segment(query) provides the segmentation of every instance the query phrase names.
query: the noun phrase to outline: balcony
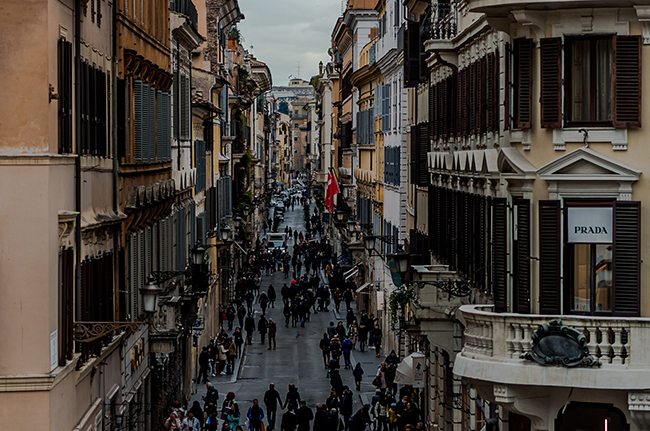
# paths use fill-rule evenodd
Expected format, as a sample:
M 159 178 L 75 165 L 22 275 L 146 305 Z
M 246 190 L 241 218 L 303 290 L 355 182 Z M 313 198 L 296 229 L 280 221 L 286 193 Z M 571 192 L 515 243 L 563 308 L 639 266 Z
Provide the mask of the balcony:
M 458 25 L 458 7 L 455 2 L 452 3 L 437 3 L 428 8 L 424 17 L 421 22 L 420 31 L 420 39 L 424 41 L 431 40 L 441 41 L 453 39 L 457 35 Z
M 620 318 L 610 317 L 529 315 L 491 312 L 493 305 L 466 305 L 459 308 L 465 323 L 464 344 L 461 354 L 457 357 L 454 369 L 455 374 L 477 381 L 489 382 L 499 385 L 516 385 L 590 389 L 642 390 L 648 386 L 645 380 L 650 364 L 650 318 Z M 558 365 L 541 365 L 533 361 L 520 358 L 524 354 L 532 351 L 533 334 L 542 326 L 555 319 L 561 319 L 563 325 L 572 327 L 586 336 L 586 345 L 589 355 L 600 362 L 600 366 L 578 366 L 571 368 Z

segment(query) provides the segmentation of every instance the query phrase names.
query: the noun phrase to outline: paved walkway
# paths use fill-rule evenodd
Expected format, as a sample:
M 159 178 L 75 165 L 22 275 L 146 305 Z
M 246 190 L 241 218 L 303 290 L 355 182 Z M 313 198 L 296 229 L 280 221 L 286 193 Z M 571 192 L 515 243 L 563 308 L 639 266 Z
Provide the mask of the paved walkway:
M 303 327 L 285 327 L 282 312 L 282 300 L 278 299 L 275 308 L 267 309 L 267 317 L 275 320 L 278 326 L 277 337 L 277 350 L 267 350 L 268 344 L 261 344 L 259 332 L 253 339 L 253 344 L 245 346 L 243 357 L 236 361 L 234 373 L 230 375 L 211 377 L 211 381 L 220 392 L 219 408 L 227 392 L 234 391 L 242 413 L 242 425 L 245 425 L 245 415 L 254 398 L 262 399 L 269 383 L 273 381 L 283 400 L 289 383 L 294 383 L 308 406 L 314 409 L 317 402 L 324 402 L 329 395 L 330 387 L 318 343 L 330 322 L 345 321 L 345 313 L 338 314 L 333 310 L 310 315 L 312 320 Z M 340 369 L 344 383 L 355 393 L 355 412 L 362 403 L 369 403 L 375 389 L 371 383 L 383 358 L 377 358 L 373 349 L 364 352 L 353 351 L 351 357 L 353 366 L 360 361 L 365 372 L 360 393 L 356 393 L 352 370 Z M 296 206 L 294 210 L 286 212 L 285 220 L 280 226 L 281 232 L 288 223 L 294 229 L 304 231 L 303 206 Z M 263 277 L 261 286 L 265 291 L 272 282 L 278 293 L 283 283 L 289 283 L 291 279 L 285 279 L 279 271 L 272 275 Z M 190 399 L 190 406 L 195 399 L 200 401 L 205 394 L 205 385 L 198 385 L 198 392 Z M 256 324 L 261 312 L 259 308 L 254 307 Z M 291 250 L 293 245 L 291 240 L 288 245 Z M 278 411 L 278 421 L 282 412 Z M 351 306 L 356 310 L 356 304 Z

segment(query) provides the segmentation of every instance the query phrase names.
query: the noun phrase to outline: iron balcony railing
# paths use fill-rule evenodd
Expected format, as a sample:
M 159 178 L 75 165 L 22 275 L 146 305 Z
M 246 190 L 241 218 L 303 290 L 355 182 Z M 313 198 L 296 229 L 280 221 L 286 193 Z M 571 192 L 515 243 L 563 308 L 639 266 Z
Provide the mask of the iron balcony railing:
M 428 7 L 421 22 L 420 31 L 420 38 L 424 41 L 432 39 L 435 40 L 446 40 L 454 38 L 457 34 L 458 28 L 458 9 L 457 2 L 452 0 L 451 2 L 439 2 Z

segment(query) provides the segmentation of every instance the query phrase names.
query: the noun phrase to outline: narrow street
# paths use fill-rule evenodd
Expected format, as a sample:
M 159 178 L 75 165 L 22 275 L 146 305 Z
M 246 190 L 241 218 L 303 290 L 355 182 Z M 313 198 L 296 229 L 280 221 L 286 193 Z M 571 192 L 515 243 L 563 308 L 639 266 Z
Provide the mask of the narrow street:
M 316 403 L 323 403 L 329 395 L 330 382 L 323 364 L 322 356 L 318 343 L 330 322 L 345 321 L 344 303 L 337 314 L 332 304 L 329 312 L 311 313 L 311 320 L 302 327 L 285 327 L 282 311 L 282 301 L 279 297 L 274 308 L 267 309 L 266 317 L 274 319 L 278 325 L 277 342 L 277 350 L 267 350 L 268 344 L 261 344 L 259 332 L 254 336 L 252 345 L 246 345 L 242 360 L 237 360 L 234 374 L 214 377 L 210 379 L 219 392 L 219 408 L 228 391 L 234 392 L 242 414 L 241 424 L 245 423 L 245 415 L 254 398 L 258 398 L 263 408 L 262 397 L 272 381 L 284 400 L 289 383 L 295 384 L 301 396 L 310 408 L 315 409 Z M 355 403 L 354 412 L 361 406 L 361 399 L 364 403 L 369 403 L 375 389 L 371 382 L 383 357 L 376 358 L 374 350 L 359 351 L 355 349 L 351 356 L 353 365 L 360 361 L 365 372 L 360 394 L 356 391 L 351 369 L 340 368 L 344 384 L 349 386 L 354 394 Z M 294 210 L 287 210 L 285 219 L 280 225 L 279 231 L 284 231 L 285 225 L 304 232 L 303 206 L 296 206 Z M 285 279 L 280 271 L 270 276 L 263 276 L 261 289 L 266 291 L 270 283 L 279 291 L 285 281 L 288 285 L 292 279 Z M 199 384 L 198 391 L 191 399 L 189 405 L 203 396 L 206 391 L 205 385 Z M 259 318 L 261 311 L 256 301 L 254 306 L 256 323 Z M 287 244 L 290 252 L 292 252 L 294 240 L 290 240 Z M 278 410 L 278 422 L 281 417 L 282 411 Z M 321 280 L 325 279 L 324 273 L 320 273 Z M 358 314 L 355 303 L 352 309 Z M 312 205 L 309 213 L 314 213 Z

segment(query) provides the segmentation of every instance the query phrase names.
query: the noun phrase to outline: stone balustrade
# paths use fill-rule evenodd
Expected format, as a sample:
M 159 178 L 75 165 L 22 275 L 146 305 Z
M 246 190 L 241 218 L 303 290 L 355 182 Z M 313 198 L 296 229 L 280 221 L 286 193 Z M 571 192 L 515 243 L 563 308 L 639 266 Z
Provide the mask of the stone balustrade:
M 465 305 L 460 308 L 466 323 L 463 356 L 474 359 L 488 359 L 506 362 L 524 362 L 519 356 L 532 350 L 532 335 L 542 325 L 554 319 L 561 319 L 564 325 L 571 326 L 585 335 L 590 355 L 596 358 L 603 364 L 625 367 L 650 367 L 650 319 L 644 318 L 579 316 L 557 316 L 503 313 L 493 313 L 493 305 Z

